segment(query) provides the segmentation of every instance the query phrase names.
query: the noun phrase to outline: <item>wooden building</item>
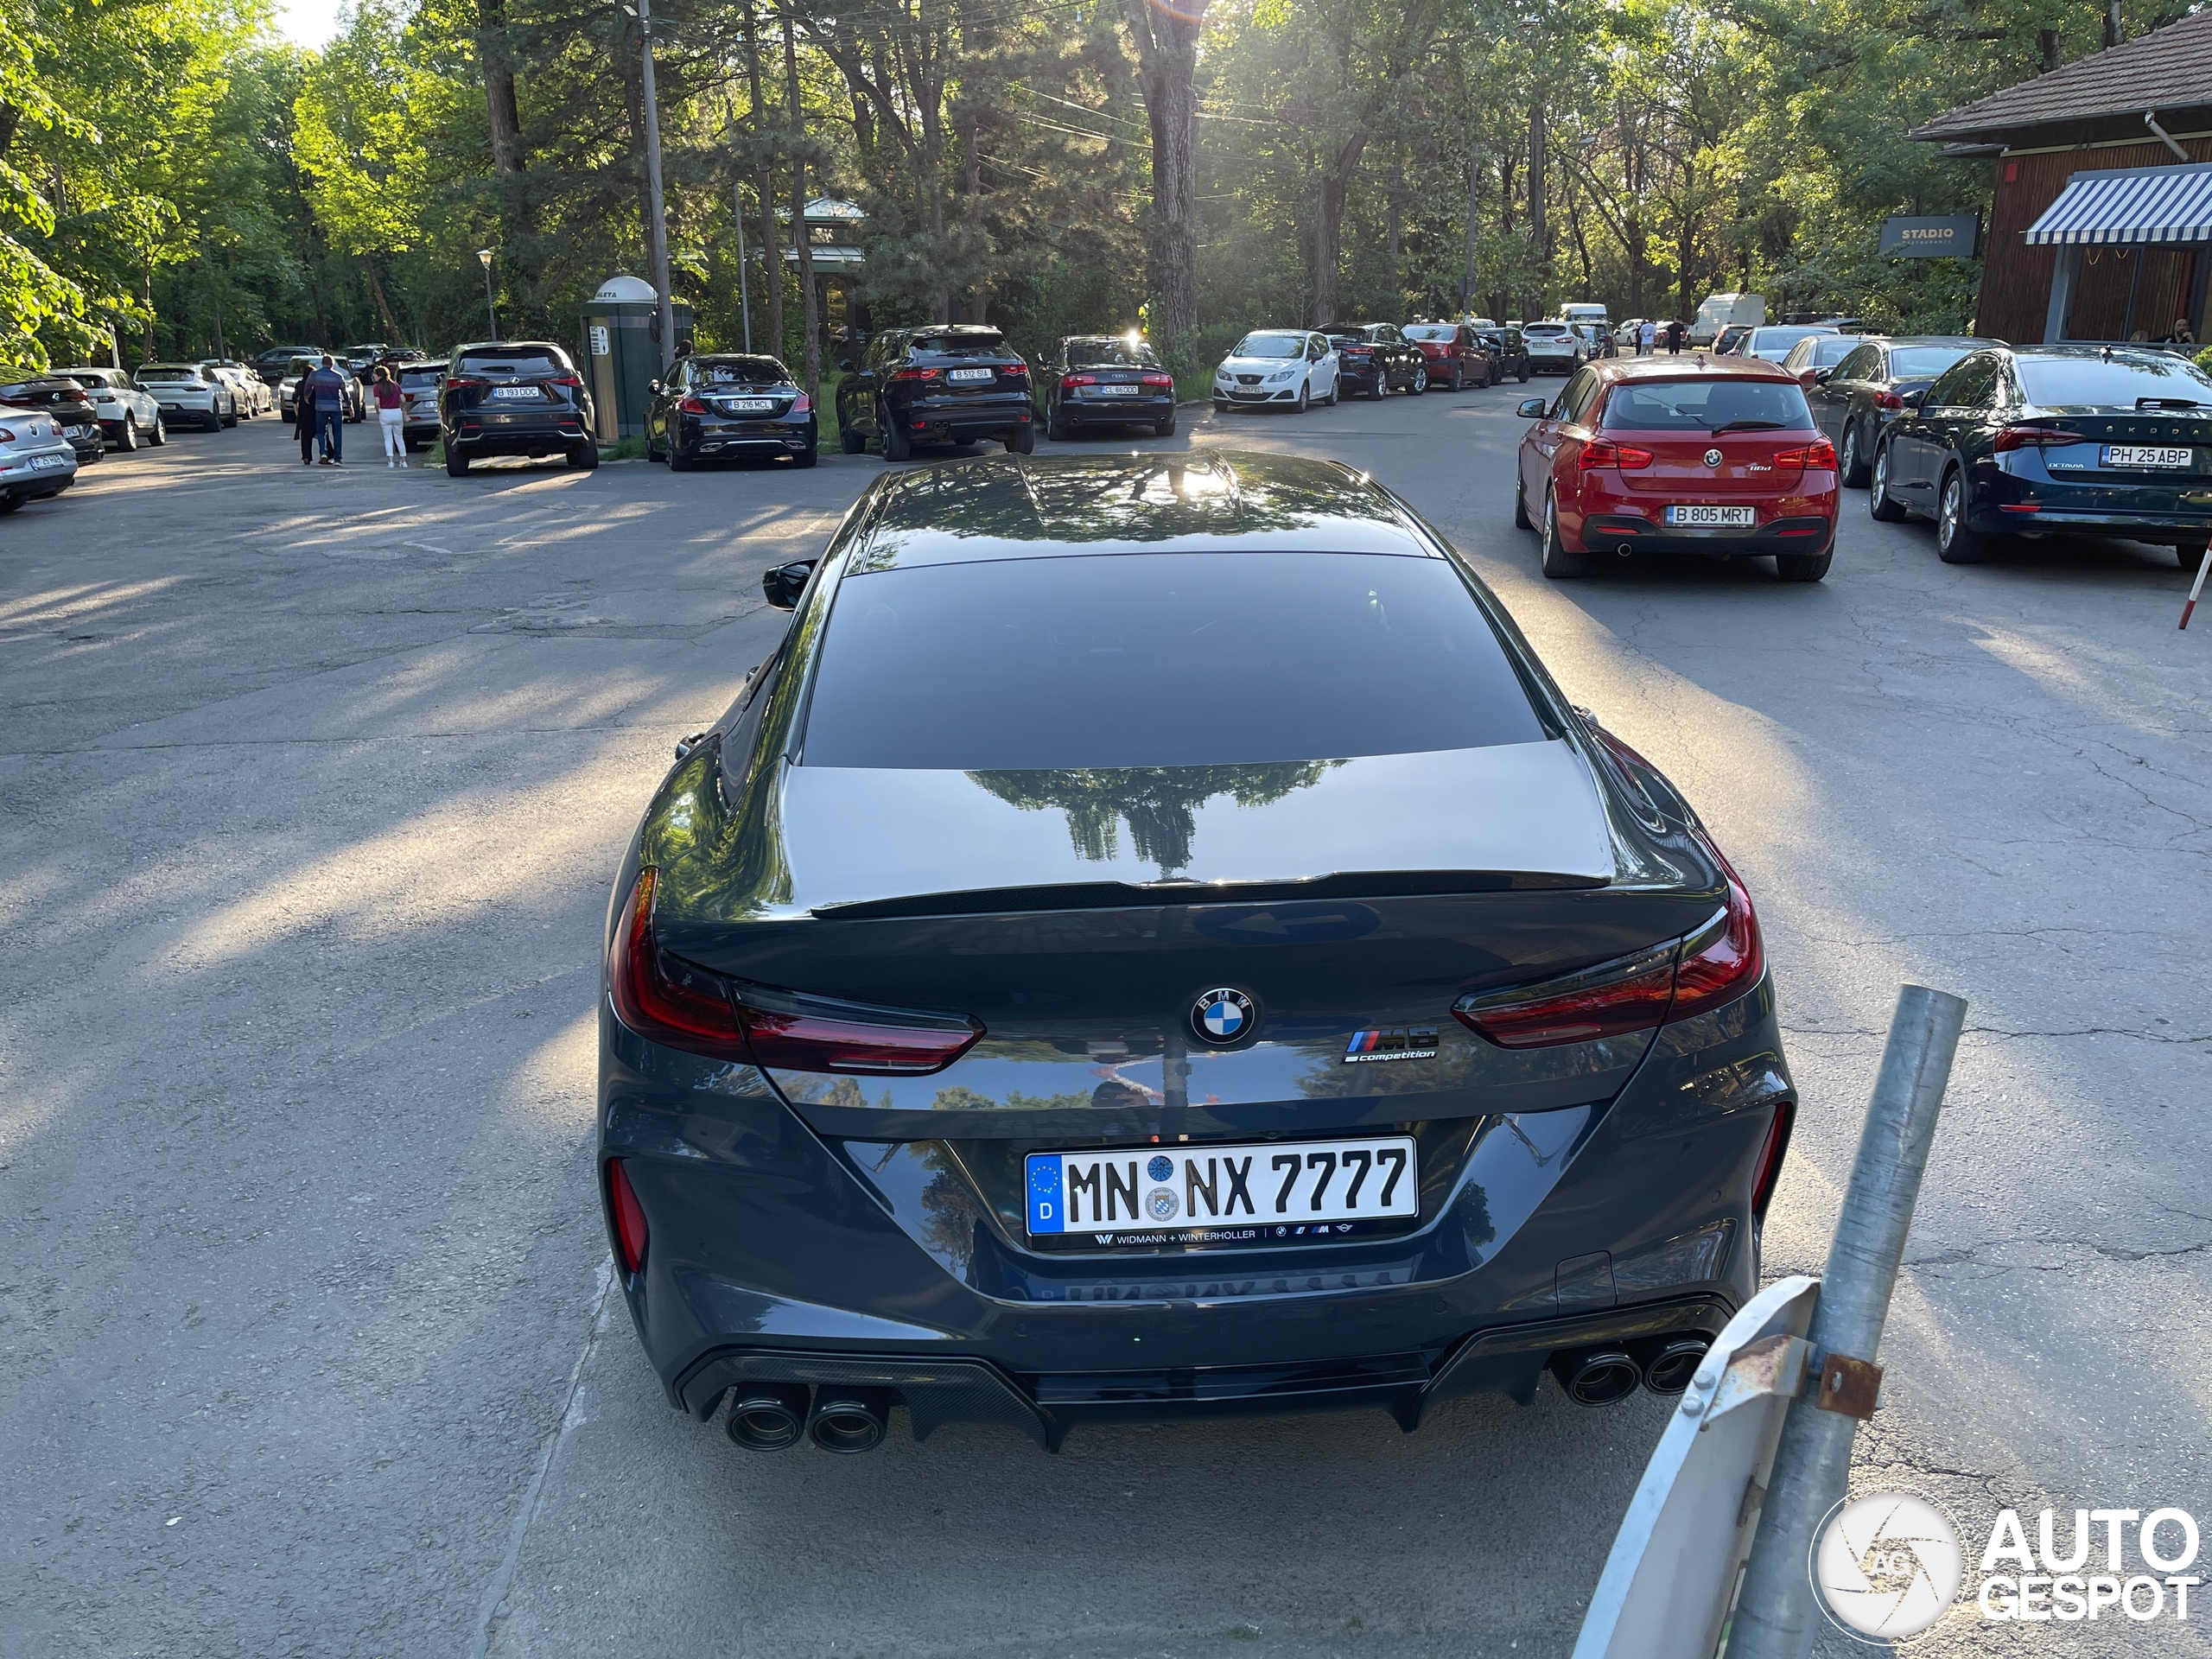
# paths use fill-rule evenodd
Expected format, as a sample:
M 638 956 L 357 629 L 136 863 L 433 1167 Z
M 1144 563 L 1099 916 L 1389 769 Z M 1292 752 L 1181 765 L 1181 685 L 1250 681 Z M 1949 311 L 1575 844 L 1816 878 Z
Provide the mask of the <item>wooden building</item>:
M 2208 277 L 2212 277 L 2212 11 L 2205 11 L 1946 113 L 1908 136 L 1943 144 L 1946 156 L 1988 160 L 1994 179 L 1975 332 L 2010 341 L 2160 340 L 2184 316 L 2197 339 L 2205 339 Z

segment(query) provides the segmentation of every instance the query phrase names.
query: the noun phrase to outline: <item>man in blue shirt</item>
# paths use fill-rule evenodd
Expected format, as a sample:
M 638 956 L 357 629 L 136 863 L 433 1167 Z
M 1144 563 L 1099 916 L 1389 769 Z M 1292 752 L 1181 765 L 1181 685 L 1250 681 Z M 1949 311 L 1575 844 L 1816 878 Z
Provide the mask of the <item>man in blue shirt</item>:
M 304 377 L 296 390 L 296 397 L 312 398 L 315 414 L 315 424 L 322 464 L 342 464 L 342 427 L 345 411 L 346 379 L 335 369 L 333 357 L 324 354 L 318 367 Z

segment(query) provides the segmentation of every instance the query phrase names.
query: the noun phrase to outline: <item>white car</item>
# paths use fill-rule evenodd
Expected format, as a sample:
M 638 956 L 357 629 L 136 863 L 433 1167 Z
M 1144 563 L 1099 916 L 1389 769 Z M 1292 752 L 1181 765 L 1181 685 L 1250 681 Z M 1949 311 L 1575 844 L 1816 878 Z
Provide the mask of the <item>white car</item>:
M 1570 375 L 1589 355 L 1586 343 L 1566 321 L 1557 320 L 1527 322 L 1521 329 L 1532 372 L 1552 371 Z
M 1326 338 L 1313 331 L 1299 328 L 1256 330 L 1241 340 L 1217 369 L 1212 389 L 1213 407 L 1221 412 L 1239 405 L 1289 405 L 1302 413 L 1314 403 L 1332 405 L 1338 400 L 1338 358 Z
M 14 512 L 27 501 L 54 496 L 69 487 L 76 477 L 79 465 L 75 450 L 52 412 L 12 405 L 0 405 L 0 515 Z
M 237 395 L 223 378 L 195 364 L 150 364 L 141 365 L 133 376 L 135 384 L 155 397 L 167 425 L 189 422 L 212 430 L 237 425 L 239 417 Z
M 137 450 L 142 441 L 156 447 L 167 442 L 167 430 L 158 403 L 152 396 L 132 384 L 128 373 L 118 368 L 84 366 L 55 371 L 83 385 L 92 397 L 106 446 L 127 452 Z
M 200 359 L 200 367 L 218 373 L 237 395 L 241 418 L 249 419 L 273 410 L 274 403 L 266 385 L 249 365 L 235 359 Z

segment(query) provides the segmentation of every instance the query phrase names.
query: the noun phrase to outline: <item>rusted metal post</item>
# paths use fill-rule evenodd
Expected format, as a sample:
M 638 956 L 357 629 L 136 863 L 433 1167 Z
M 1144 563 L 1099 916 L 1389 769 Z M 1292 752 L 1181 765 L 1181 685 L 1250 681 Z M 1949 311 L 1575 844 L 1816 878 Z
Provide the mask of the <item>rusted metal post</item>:
M 1728 1659 L 1805 1659 L 1821 1618 L 1815 1605 L 1808 1563 L 1815 1529 L 1845 1492 L 1858 1424 L 1872 1412 L 1881 1372 L 1873 1363 L 1966 1012 L 1963 999 L 1910 984 L 1901 990 L 1808 1335 L 1812 1350 L 1808 1386 L 1789 1408 L 1728 1643 Z

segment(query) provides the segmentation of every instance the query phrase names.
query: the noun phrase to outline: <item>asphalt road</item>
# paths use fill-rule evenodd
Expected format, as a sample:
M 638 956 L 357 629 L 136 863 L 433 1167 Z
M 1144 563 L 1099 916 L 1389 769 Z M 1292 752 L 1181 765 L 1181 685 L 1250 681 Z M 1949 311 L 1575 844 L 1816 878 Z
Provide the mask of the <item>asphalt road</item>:
M 1054 1459 L 1008 1433 L 952 1428 L 862 1458 L 748 1455 L 666 1407 L 608 1288 L 590 1167 L 595 952 L 613 861 L 675 740 L 716 715 L 782 623 L 758 595 L 761 569 L 817 548 L 880 461 L 829 454 L 813 473 L 487 466 L 464 480 L 385 470 L 358 426 L 347 468 L 299 468 L 286 431 L 265 421 L 102 463 L 70 495 L 0 524 L 0 1650 L 10 1654 L 1367 1655 L 1562 1654 L 1665 1408 L 1459 1403 L 1407 1438 L 1380 1415 L 1082 1432 Z M 1473 555 L 1569 690 L 1684 786 L 1760 902 L 1805 1107 L 1767 1240 L 1770 1274 L 1818 1265 L 1897 986 L 1910 979 L 1962 993 L 1974 1007 L 1886 1342 L 1885 1406 L 1861 1441 L 1865 1474 L 1940 1497 L 1978 1542 L 1999 1504 L 2212 1510 L 2209 935 L 2212 914 L 2212 630 L 2175 632 L 2186 577 L 2164 550 L 2055 542 L 1978 569 L 1940 565 L 1925 524 L 1873 525 L 1855 492 L 1830 580 L 1783 586 L 1764 570 L 1634 565 L 1576 585 L 1544 582 L 1507 496 L 1518 387 L 1283 416 L 1198 416 L 1159 448 L 1236 444 L 1331 456 L 1373 470 Z M 1945 1626 L 1935 1653 L 2203 1653 L 2202 1625 Z

